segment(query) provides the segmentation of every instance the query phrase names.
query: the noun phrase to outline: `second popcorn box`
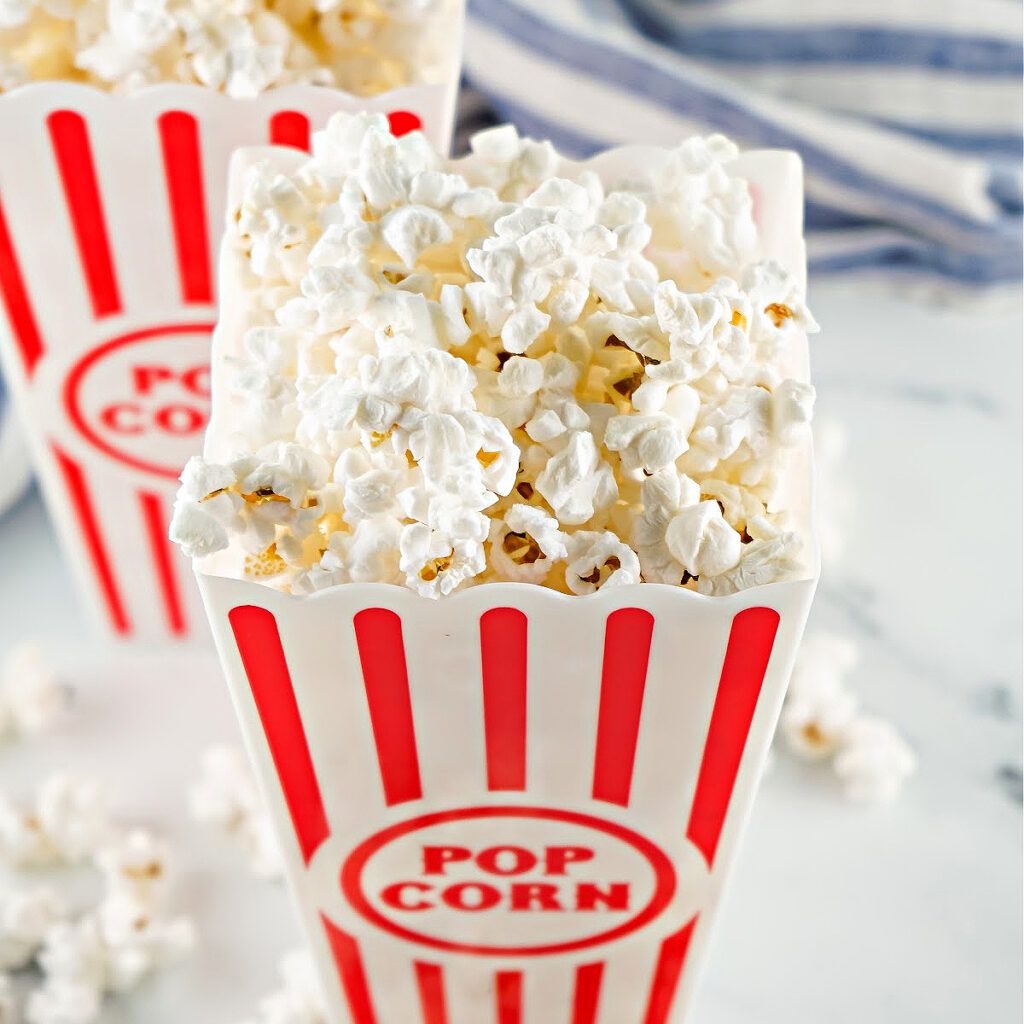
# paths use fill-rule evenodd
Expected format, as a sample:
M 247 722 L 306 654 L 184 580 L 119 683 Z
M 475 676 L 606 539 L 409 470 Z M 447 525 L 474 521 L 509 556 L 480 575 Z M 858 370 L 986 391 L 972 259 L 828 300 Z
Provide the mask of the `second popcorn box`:
M 170 534 L 192 555 L 239 719 L 279 834 L 290 880 L 335 1024 L 680 1024 L 689 1021 L 715 918 L 740 844 L 816 584 L 818 559 L 812 524 L 810 407 L 800 160 L 783 152 L 738 154 L 724 138 L 691 139 L 674 149 L 624 148 L 576 165 L 507 126 L 478 135 L 466 160 L 445 161 L 417 134 L 396 138 L 382 116 L 334 117 L 308 159 L 282 148 L 236 154 L 221 263 L 224 303 L 214 342 L 213 412 L 203 452 L 184 472 Z M 294 231 L 282 236 L 277 221 L 290 209 Z
M 353 14 L 348 5 L 255 4 L 241 13 L 230 6 L 171 2 L 161 18 L 130 20 L 130 5 L 113 6 L 89 2 L 65 17 L 25 4 L 22 23 L 0 25 L 0 349 L 47 506 L 89 612 L 107 635 L 138 642 L 203 638 L 208 633 L 188 564 L 166 540 L 176 480 L 188 458 L 199 451 L 210 408 L 210 337 L 216 318 L 215 250 L 223 222 L 228 159 L 237 146 L 270 143 L 308 149 L 312 132 L 338 110 L 383 112 L 396 132 L 420 129 L 443 151 L 451 139 L 460 62 L 462 4 L 456 0 L 416 4 L 368 0 Z

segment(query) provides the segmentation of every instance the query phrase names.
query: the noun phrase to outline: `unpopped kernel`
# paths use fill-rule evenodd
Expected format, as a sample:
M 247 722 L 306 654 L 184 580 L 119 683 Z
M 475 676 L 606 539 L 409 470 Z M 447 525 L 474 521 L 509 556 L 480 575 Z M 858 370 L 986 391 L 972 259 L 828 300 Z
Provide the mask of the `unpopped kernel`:
M 459 13 L 459 0 L 0 0 L 0 93 L 34 79 L 83 81 L 114 92 L 129 92 L 154 82 L 177 81 L 202 85 L 238 98 L 250 98 L 274 86 L 301 83 L 335 87 L 364 97 L 418 82 L 444 82 L 454 75 L 455 52 L 452 43 Z
M 228 552 L 227 572 L 296 594 L 350 582 L 393 582 L 432 598 L 492 580 L 530 582 L 580 596 L 608 586 L 658 582 L 717 595 L 799 575 L 811 557 L 804 513 L 783 483 L 796 451 L 805 451 L 814 391 L 785 372 L 814 325 L 799 284 L 775 264 L 756 262 L 758 239 L 748 186 L 726 170 L 737 149 L 724 138 L 690 139 L 637 181 L 605 184 L 591 168 L 566 165 L 549 144 L 522 139 L 510 125 L 479 134 L 464 161 L 445 161 L 416 132 L 396 139 L 382 116 L 338 116 L 315 139 L 313 158 L 288 175 L 268 161 L 250 168 L 238 209 L 229 219 L 229 243 L 248 328 L 233 344 L 234 393 L 245 410 L 232 419 L 234 458 L 216 462 L 195 458 L 184 472 L 170 535 L 193 557 Z

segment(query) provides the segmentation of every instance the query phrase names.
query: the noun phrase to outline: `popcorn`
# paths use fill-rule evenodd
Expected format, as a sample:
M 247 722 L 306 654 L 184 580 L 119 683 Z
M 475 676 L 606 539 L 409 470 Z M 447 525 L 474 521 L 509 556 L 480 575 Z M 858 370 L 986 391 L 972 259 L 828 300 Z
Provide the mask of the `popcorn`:
M 566 535 L 560 530 L 558 520 L 539 507 L 516 503 L 506 511 L 503 520 L 491 520 L 489 565 L 501 579 L 522 582 L 541 582 L 555 564 L 567 557 Z
M 64 905 L 54 892 L 47 888 L 31 889 L 20 888 L 12 891 L 0 892 L 0 970 L 18 970 L 26 966 L 42 946 L 49 929 L 67 915 Z M 0 1023 L 6 1019 L 0 1012 Z
M 29 813 L 5 797 L 0 796 L 0 857 L 12 866 L 27 867 L 58 863 L 77 864 L 87 860 L 109 836 L 110 828 L 104 793 L 97 783 L 57 772 L 48 778 L 40 789 L 35 810 Z
M 163 918 L 161 912 L 164 850 L 153 838 L 134 830 L 97 856 L 97 861 L 107 880 L 106 892 L 99 905 L 76 920 L 55 919 L 38 942 L 38 964 L 44 975 L 43 984 L 30 995 L 25 1008 L 28 1024 L 89 1024 L 98 1019 L 105 994 L 127 992 L 154 970 L 178 959 L 194 947 L 194 929 L 188 918 Z
M 572 594 L 583 595 L 594 593 L 601 587 L 611 587 L 640 582 L 640 566 L 638 556 L 612 532 L 578 531 L 571 536 L 566 571 L 566 583 Z
M 94 862 L 104 876 L 108 891 L 122 893 L 143 905 L 154 907 L 160 905 L 163 901 L 167 885 L 169 851 L 166 845 L 144 829 L 133 829 L 107 843 L 96 852 Z
M 312 959 L 306 950 L 297 950 L 288 954 L 282 959 L 280 968 L 283 984 L 281 989 L 262 1000 L 259 1007 L 258 1024 L 328 1024 L 327 1008 L 319 984 Z
M 666 546 L 684 571 L 695 577 L 720 575 L 733 568 L 740 561 L 742 544 L 739 534 L 726 522 L 717 501 L 703 501 L 679 512 L 668 524 L 665 535 Z
M 145 900 L 130 892 L 113 890 L 101 904 L 96 914 L 105 955 L 103 986 L 106 992 L 123 993 L 131 990 L 155 970 L 178 961 L 193 949 L 196 941 L 194 926 L 188 918 L 182 916 L 166 919 L 154 914 L 153 909 Z
M 832 756 L 841 746 L 858 709 L 858 701 L 843 685 L 843 679 L 855 665 L 857 658 L 856 648 L 843 637 L 830 634 L 820 634 L 806 638 L 794 668 L 789 693 L 780 721 L 780 728 L 790 748 L 799 755 L 812 759 L 822 759 Z
M 40 648 L 26 643 L 10 651 L 0 667 L 0 722 L 6 731 L 23 736 L 35 735 L 48 731 L 61 717 L 69 706 L 70 692 L 49 668 Z
M 912 750 L 890 723 L 879 719 L 866 717 L 857 720 L 848 728 L 843 748 L 835 759 L 835 770 L 843 785 L 845 794 L 852 800 L 868 803 L 887 803 L 895 799 L 904 780 L 916 770 L 917 760 Z
M 105 792 L 97 782 L 87 779 L 80 779 L 66 773 L 57 773 L 47 778 L 40 790 L 37 806 L 38 821 L 43 831 L 62 859 L 69 863 L 78 863 L 90 857 L 108 837 L 110 829 Z
M 586 595 L 604 586 L 656 581 L 713 596 L 794 576 L 809 560 L 806 511 L 787 506 L 787 453 L 806 444 L 814 389 L 784 374 L 813 324 L 798 284 L 775 265 L 755 262 L 757 238 L 747 186 L 723 168 L 736 152 L 721 136 L 687 141 L 640 180 L 607 189 L 591 169 L 570 169 L 549 145 L 522 139 L 511 125 L 478 134 L 466 161 L 446 163 L 417 132 L 395 139 L 382 115 L 337 116 L 314 140 L 312 160 L 288 176 L 266 163 L 250 171 L 227 242 L 245 292 L 249 317 L 234 390 L 250 409 L 234 425 L 237 456 L 219 465 L 194 459 L 183 475 L 170 535 L 196 558 L 227 550 L 234 573 L 297 594 L 355 581 L 401 584 L 426 597 L 441 597 L 482 582 L 514 579 Z
M 252 872 L 258 877 L 271 879 L 279 877 L 282 870 L 279 851 L 270 818 L 261 798 L 243 752 L 230 746 L 215 746 L 204 752 L 201 762 L 201 776 L 188 792 L 190 813 L 196 821 L 219 829 L 234 840 L 245 856 Z
M 31 994 L 27 1000 L 25 1018 L 28 1024 L 91 1024 L 98 1018 L 102 1002 L 102 994 L 98 988 L 82 981 L 58 982 L 48 982 Z
M 885 803 L 895 798 L 904 780 L 916 770 L 916 759 L 913 752 L 891 724 L 876 718 L 860 715 L 857 700 L 845 685 L 845 678 L 859 660 L 855 646 L 843 636 L 820 632 L 806 638 L 794 668 L 790 688 L 780 721 L 780 730 L 790 748 L 800 756 L 813 760 L 831 759 L 831 766 L 849 799 L 866 803 Z
M 617 498 L 618 490 L 611 466 L 603 460 L 592 435 L 581 430 L 571 432 L 564 448 L 550 457 L 543 472 L 538 475 L 535 483 L 536 491 L 548 502 L 559 521 L 567 525 L 583 525 L 599 511 L 606 509 Z
M 90 0 L 84 4 L 54 0 L 0 0 L 0 32 L 5 33 L 5 48 L 19 57 L 17 70 L 0 74 L 0 92 L 25 80 L 62 79 L 79 80 L 116 92 L 128 92 L 151 83 L 170 80 L 199 84 L 238 98 L 251 98 L 272 87 L 297 83 L 330 86 L 367 97 L 416 82 L 443 82 L 454 74 L 450 27 L 460 14 L 456 0 L 424 0 L 410 4 L 389 0 L 361 0 L 357 6 L 320 0 L 247 0 L 243 3 L 226 3 L 221 0 Z

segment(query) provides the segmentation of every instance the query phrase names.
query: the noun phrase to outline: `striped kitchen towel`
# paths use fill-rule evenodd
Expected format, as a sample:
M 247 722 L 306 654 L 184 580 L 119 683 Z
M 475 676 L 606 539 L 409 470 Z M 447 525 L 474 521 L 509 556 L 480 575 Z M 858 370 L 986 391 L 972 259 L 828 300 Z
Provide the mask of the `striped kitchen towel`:
M 790 147 L 801 153 L 806 167 L 808 243 L 812 269 L 821 272 L 874 268 L 977 285 L 1017 282 L 1021 269 L 1022 8 L 1019 0 L 469 0 L 466 76 L 501 117 L 579 157 L 606 146 L 630 142 L 665 143 L 696 132 L 724 131 L 745 146 Z

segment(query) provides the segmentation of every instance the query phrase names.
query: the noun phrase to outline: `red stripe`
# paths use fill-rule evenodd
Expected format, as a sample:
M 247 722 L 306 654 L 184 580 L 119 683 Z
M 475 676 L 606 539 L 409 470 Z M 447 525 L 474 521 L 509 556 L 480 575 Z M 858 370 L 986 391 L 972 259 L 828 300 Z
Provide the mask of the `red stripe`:
M 164 500 L 160 495 L 148 492 L 140 492 L 139 496 L 154 565 L 156 570 L 169 629 L 174 636 L 185 636 L 187 628 L 180 592 L 180 585 L 173 562 L 173 554 L 168 536 L 168 521 L 164 513 Z
M 644 1024 L 667 1024 L 672 1006 L 685 963 L 687 952 L 697 920 L 696 918 L 680 931 L 666 939 L 662 945 L 651 988 Z
M 95 317 L 100 318 L 121 312 L 122 306 L 92 152 L 85 121 L 82 116 L 72 111 L 56 111 L 47 120 L 52 143 Z
M 713 862 L 772 650 L 780 618 L 778 612 L 768 608 L 752 608 L 739 613 L 733 622 L 708 733 L 687 832 L 688 839 L 702 851 L 710 867 Z
M 339 929 L 325 916 L 321 915 L 331 949 L 339 974 L 340 980 L 348 1003 L 353 1024 L 376 1024 L 377 1020 L 371 999 L 367 980 L 358 945 L 354 938 Z
M 424 1024 L 448 1024 L 448 1020 L 442 968 L 436 965 L 416 961 L 415 967 Z
M 237 606 L 229 614 L 229 619 L 304 860 L 308 864 L 316 850 L 330 835 L 325 809 L 275 618 L 269 611 L 255 606 Z
M 397 614 L 389 610 L 377 608 L 360 611 L 354 618 L 354 623 L 372 728 L 375 741 L 386 803 L 390 806 L 422 797 L 422 792 L 401 622 Z
M 45 348 L 27 292 L 2 205 L 0 203 L 0 297 L 11 325 L 14 339 L 21 352 L 27 375 L 31 375 Z
M 311 130 L 309 118 L 303 114 L 293 111 L 283 111 L 274 115 L 270 121 L 270 139 L 272 144 L 292 147 L 309 152 L 311 146 L 310 138 Z
M 527 618 L 522 612 L 508 607 L 487 611 L 480 619 L 483 688 L 488 784 L 490 790 L 525 790 L 526 782 L 527 682 Z
M 604 964 L 599 962 L 591 964 L 582 965 L 577 968 L 576 977 L 572 1024 L 596 1024 L 601 984 L 603 976 Z
M 73 505 L 104 600 L 107 612 L 113 628 L 118 634 L 126 635 L 131 632 L 131 626 L 114 575 L 113 567 L 106 549 L 84 475 L 80 467 L 54 444 L 53 451 Z
M 522 1024 L 523 1014 L 523 972 L 513 971 L 511 972 L 497 972 L 496 977 L 496 988 L 497 1020 L 498 1024 Z
M 187 303 L 209 304 L 214 302 L 206 204 L 198 123 L 194 116 L 179 110 L 162 114 L 158 121 L 183 301 Z
M 638 738 L 654 619 L 649 612 L 639 609 L 621 609 L 609 615 L 606 626 L 603 669 L 592 792 L 593 798 L 624 806 L 628 806 Z

